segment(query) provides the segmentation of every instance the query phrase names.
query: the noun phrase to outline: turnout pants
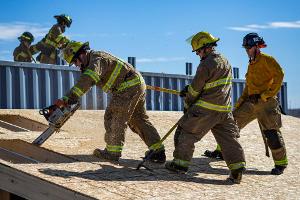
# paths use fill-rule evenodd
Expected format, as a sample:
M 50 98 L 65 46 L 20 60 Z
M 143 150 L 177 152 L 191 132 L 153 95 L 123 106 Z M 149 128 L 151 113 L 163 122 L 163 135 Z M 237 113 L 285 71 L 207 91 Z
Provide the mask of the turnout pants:
M 237 139 L 238 133 L 238 128 L 233 118 L 232 113 L 222 112 L 215 111 L 196 106 L 192 106 L 183 117 L 179 122 L 179 125 L 174 137 L 175 143 L 175 150 L 173 154 L 174 160 L 177 164 L 181 163 L 183 167 L 187 167 L 192 158 L 195 147 L 195 143 L 201 140 L 201 138 L 205 135 L 211 130 L 215 138 L 218 143 L 222 148 L 222 153 L 225 161 L 228 167 L 232 170 L 240 168 L 245 166 L 245 158 L 243 150 L 240 144 Z
M 160 137 L 157 131 L 150 121 L 145 108 L 145 84 L 141 84 L 129 88 L 121 92 L 117 93 L 113 93 L 110 103 L 105 112 L 104 120 L 105 130 L 106 130 L 105 137 L 105 141 L 107 144 L 107 150 L 113 152 L 117 153 L 121 153 L 124 144 L 125 138 L 125 133 L 128 125 L 132 131 L 138 134 L 148 147 L 160 140 Z
M 239 128 L 241 129 L 249 123 L 255 119 L 257 119 L 261 129 L 267 142 L 268 147 L 270 148 L 275 165 L 285 166 L 288 164 L 285 145 L 284 140 L 280 131 L 281 126 L 282 126 L 280 109 L 279 108 L 279 104 L 276 97 L 270 98 L 264 103 L 260 98 L 257 104 L 252 104 L 249 100 L 245 100 L 237 109 L 233 111 L 233 116 L 236 121 Z

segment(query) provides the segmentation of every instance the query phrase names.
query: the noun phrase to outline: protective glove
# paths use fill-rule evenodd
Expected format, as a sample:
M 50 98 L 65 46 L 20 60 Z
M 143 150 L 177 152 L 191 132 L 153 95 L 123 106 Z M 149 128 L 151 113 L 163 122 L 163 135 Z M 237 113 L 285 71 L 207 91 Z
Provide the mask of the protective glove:
M 260 96 L 262 100 L 262 101 L 267 102 L 270 97 L 270 96 L 263 95 L 265 94 L 263 92 Z
M 181 89 L 179 96 L 182 97 L 186 97 L 187 92 L 188 94 L 188 89 L 189 85 L 186 85 L 182 91 Z
M 249 101 L 253 104 L 257 104 L 259 99 L 261 99 L 261 95 L 259 94 L 253 94 L 248 96 Z
M 55 105 L 59 108 L 65 107 L 68 106 L 67 102 L 65 102 L 65 101 L 61 99 L 58 99 L 54 101 L 54 105 Z

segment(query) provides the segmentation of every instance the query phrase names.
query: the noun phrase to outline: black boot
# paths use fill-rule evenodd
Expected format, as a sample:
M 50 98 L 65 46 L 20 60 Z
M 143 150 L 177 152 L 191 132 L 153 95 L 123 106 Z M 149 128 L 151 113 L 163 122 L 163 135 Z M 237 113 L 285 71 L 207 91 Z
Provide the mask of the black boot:
M 271 171 L 272 176 L 273 175 L 279 175 L 283 174 L 284 170 L 285 170 L 286 166 L 275 165 L 275 169 L 274 167 Z
M 228 182 L 234 184 L 240 184 L 242 177 L 242 175 L 245 170 L 245 168 L 243 167 L 235 170 L 231 170 L 230 175 L 227 179 Z
M 158 163 L 165 163 L 166 159 L 165 150 L 163 149 L 159 150 L 157 150 L 153 152 L 153 150 L 147 151 L 145 154 L 146 158 L 149 155 L 150 156 L 149 159 L 151 162 Z
M 100 149 L 95 149 L 93 153 L 93 155 L 99 158 L 108 160 L 113 161 L 119 161 L 120 156 L 121 158 L 121 153 L 112 153 L 107 151 L 107 149 L 102 150 Z
M 223 157 L 221 151 L 217 150 L 212 151 L 208 150 L 207 149 L 204 153 L 204 156 L 211 158 L 214 158 L 223 160 Z
M 166 168 L 167 169 L 171 171 L 179 173 L 184 174 L 188 171 L 188 167 L 186 167 L 180 166 L 176 164 L 172 161 L 168 161 L 170 162 L 166 162 L 165 166 Z

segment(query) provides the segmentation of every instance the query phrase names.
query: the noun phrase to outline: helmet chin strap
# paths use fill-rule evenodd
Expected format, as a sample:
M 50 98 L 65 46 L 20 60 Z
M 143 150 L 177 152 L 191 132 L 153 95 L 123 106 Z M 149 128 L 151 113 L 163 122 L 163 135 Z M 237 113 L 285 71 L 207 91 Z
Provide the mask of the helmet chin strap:
M 83 72 L 87 66 L 85 66 L 83 59 L 82 60 L 79 54 L 78 58 L 81 63 L 80 70 Z M 88 64 L 89 62 L 89 56 L 87 55 L 88 53 L 87 51 L 85 54 L 87 61 Z

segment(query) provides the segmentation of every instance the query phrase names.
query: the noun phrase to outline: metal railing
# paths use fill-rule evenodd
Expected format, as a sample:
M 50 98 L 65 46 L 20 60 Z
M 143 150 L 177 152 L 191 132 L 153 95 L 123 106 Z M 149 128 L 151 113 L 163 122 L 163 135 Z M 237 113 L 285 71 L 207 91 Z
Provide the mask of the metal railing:
M 73 86 L 80 75 L 80 71 L 74 67 L 44 64 L 24 63 L 20 62 L 0 61 L 0 109 L 39 109 L 51 105 L 55 99 L 60 98 Z M 190 83 L 194 76 L 145 72 L 141 72 L 145 80 L 146 84 L 156 86 L 177 90 L 182 90 L 184 86 Z M 147 90 L 147 101 L 146 108 L 149 110 L 155 110 L 178 111 L 183 110 L 183 103 L 181 98 L 177 95 L 159 92 L 157 91 Z M 100 89 L 95 86 L 81 98 L 82 109 L 89 109 L 100 110 L 106 108 L 110 99 L 110 95 L 106 94 Z M 232 103 L 234 104 L 242 92 L 246 81 L 239 79 L 233 79 Z M 287 84 L 284 83 L 278 96 L 284 111 L 287 111 Z

